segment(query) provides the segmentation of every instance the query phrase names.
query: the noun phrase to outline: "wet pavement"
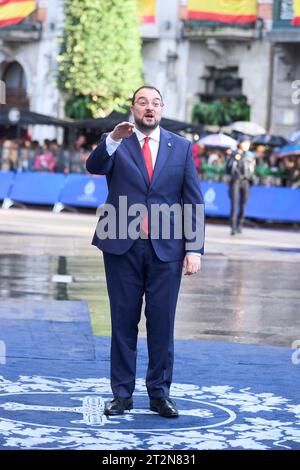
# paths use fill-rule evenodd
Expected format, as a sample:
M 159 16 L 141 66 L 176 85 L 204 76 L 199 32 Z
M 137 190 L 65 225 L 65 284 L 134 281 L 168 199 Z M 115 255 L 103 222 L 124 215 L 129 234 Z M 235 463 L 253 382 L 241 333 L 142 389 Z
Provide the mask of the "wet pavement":
M 231 237 L 228 227 L 207 224 L 206 254 L 203 258 L 201 272 L 194 276 L 184 276 L 178 304 L 175 334 L 179 339 L 204 339 L 284 346 L 290 347 L 293 341 L 300 340 L 300 232 L 247 228 L 242 235 Z M 108 300 L 101 252 L 89 244 L 97 221 L 94 215 L 65 213 L 53 214 L 49 211 L 12 209 L 0 212 L 0 299 L 33 300 L 87 300 L 90 309 L 94 333 L 98 335 L 108 335 L 110 331 Z M 141 335 L 145 334 L 144 319 L 141 323 Z

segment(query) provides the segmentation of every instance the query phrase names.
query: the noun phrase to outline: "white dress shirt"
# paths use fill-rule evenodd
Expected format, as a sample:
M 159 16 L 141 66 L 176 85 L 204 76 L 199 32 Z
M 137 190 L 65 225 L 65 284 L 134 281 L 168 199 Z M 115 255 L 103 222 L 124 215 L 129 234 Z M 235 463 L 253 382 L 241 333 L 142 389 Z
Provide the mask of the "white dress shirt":
M 159 147 L 160 137 L 160 128 L 158 125 L 154 130 L 149 136 L 149 145 L 151 153 L 152 158 L 153 168 L 154 168 L 157 157 Z M 117 141 L 111 138 L 109 133 L 106 139 L 106 147 L 107 153 L 111 156 L 115 152 L 122 141 L 122 139 Z M 134 130 L 142 149 L 144 143 L 147 136 L 135 127 Z M 197 255 L 201 257 L 201 253 L 189 252 L 189 254 Z
M 152 158 L 153 168 L 154 168 L 158 152 L 160 139 L 160 128 L 158 125 L 153 132 L 149 136 L 149 145 L 151 153 Z M 113 140 L 109 134 L 106 139 L 106 150 L 110 156 L 115 152 L 122 141 L 122 139 L 117 141 Z M 136 127 L 134 130 L 142 149 L 144 143 L 147 136 L 140 131 Z

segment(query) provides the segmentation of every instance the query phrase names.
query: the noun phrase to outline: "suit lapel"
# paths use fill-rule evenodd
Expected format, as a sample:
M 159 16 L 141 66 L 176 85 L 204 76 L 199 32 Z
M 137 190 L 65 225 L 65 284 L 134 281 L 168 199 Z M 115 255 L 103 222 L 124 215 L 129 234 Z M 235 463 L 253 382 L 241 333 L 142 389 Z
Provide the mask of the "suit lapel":
M 140 170 L 147 186 L 149 186 L 149 179 L 147 170 L 144 157 L 142 153 L 140 144 L 137 137 L 135 133 L 133 133 L 129 138 L 123 139 L 123 142 L 136 164 Z
M 154 168 L 152 179 L 150 186 L 151 187 L 157 179 L 171 152 L 173 145 L 172 139 L 170 134 L 164 129 L 160 128 L 160 142 L 157 156 L 156 161 Z M 136 164 L 140 170 L 147 186 L 149 186 L 149 179 L 144 157 L 142 153 L 141 147 L 137 137 L 135 133 L 128 138 L 124 139 L 123 138 L 123 142 Z
M 168 132 L 161 128 L 160 129 L 160 141 L 159 148 L 156 161 L 154 168 L 152 179 L 150 186 L 150 187 L 154 184 L 158 177 L 169 156 L 173 146 L 173 144 L 171 136 Z

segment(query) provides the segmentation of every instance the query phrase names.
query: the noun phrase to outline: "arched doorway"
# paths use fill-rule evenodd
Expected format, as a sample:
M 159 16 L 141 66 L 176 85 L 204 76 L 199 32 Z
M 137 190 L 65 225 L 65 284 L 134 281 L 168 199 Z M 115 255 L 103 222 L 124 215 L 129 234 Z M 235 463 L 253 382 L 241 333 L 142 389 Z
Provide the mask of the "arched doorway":
M 25 109 L 29 109 L 29 100 L 27 96 L 27 82 L 25 73 L 22 67 L 16 60 L 7 64 L 3 72 L 2 79 L 6 85 L 6 106 L 9 107 L 14 106 Z

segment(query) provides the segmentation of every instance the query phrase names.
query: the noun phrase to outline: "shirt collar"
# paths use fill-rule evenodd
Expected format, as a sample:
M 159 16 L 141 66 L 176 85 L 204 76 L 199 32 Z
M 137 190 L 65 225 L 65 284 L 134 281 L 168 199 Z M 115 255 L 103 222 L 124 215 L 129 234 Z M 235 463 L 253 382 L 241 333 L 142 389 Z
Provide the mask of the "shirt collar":
M 160 126 L 157 126 L 149 136 L 152 139 L 158 142 L 160 141 Z M 143 141 L 147 136 L 140 131 L 135 127 L 134 131 L 139 141 L 139 142 Z

